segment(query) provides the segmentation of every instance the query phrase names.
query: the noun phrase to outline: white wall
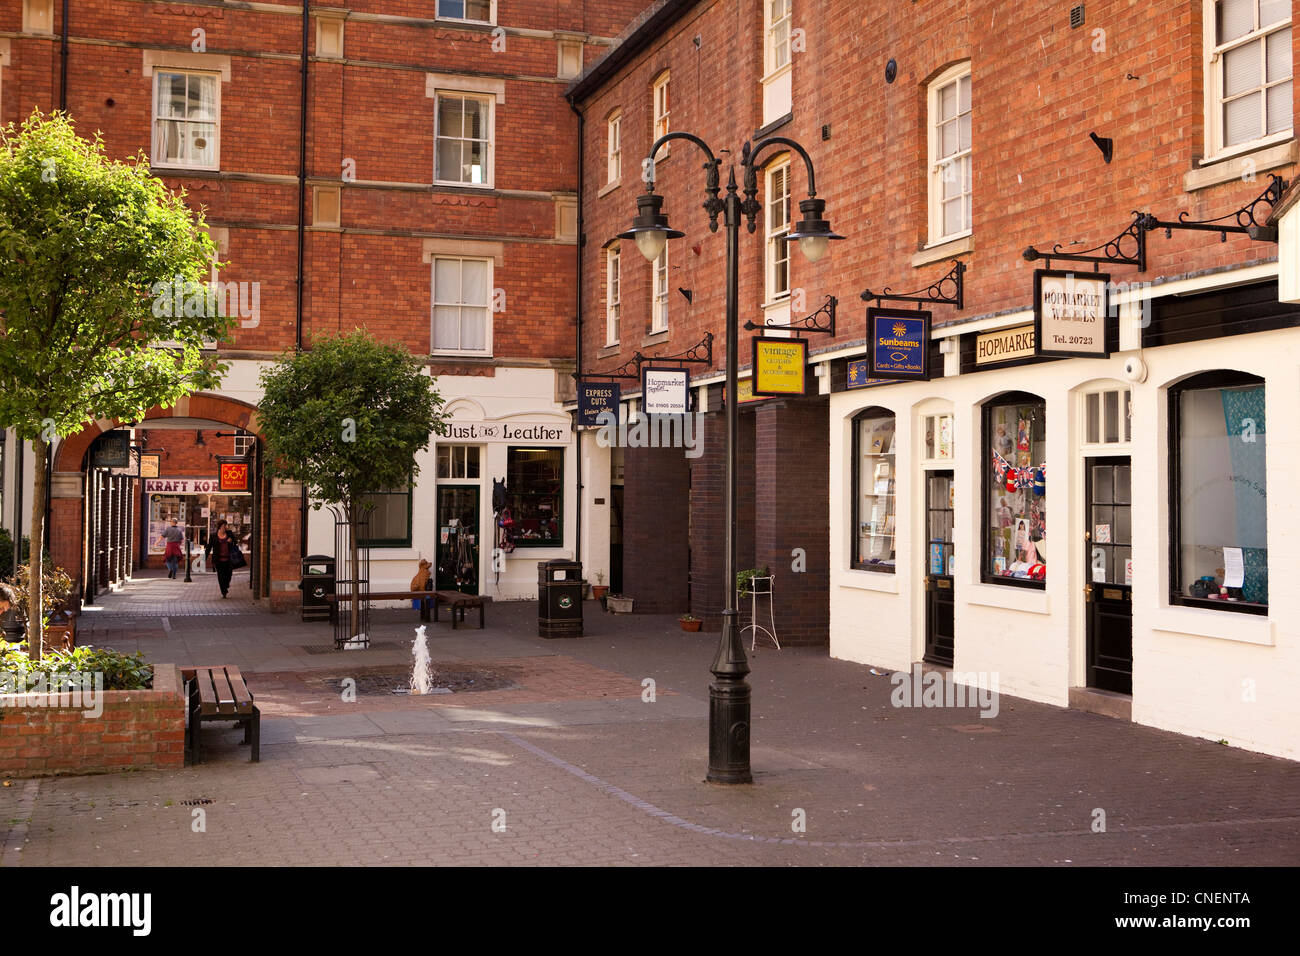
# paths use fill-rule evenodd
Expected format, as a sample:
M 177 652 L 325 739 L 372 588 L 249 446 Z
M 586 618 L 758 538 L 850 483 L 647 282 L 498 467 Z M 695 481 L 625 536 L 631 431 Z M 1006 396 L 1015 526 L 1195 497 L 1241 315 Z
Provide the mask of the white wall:
M 1071 687 L 1085 685 L 1084 589 L 1088 572 L 1084 543 L 1082 431 L 1080 393 L 1103 381 L 1132 389 L 1134 721 L 1294 759 L 1300 758 L 1300 696 L 1293 691 L 1300 674 L 1300 589 L 1288 587 L 1288 571 L 1300 565 L 1300 512 L 1295 477 L 1300 471 L 1300 328 L 1145 350 L 1141 354 L 1150 371 L 1144 385 L 1124 381 L 1125 352 L 1104 360 L 1071 360 L 837 393 L 831 397 L 831 655 L 905 671 L 922 656 L 924 633 L 923 479 L 917 446 L 922 436 L 919 410 L 951 402 L 955 418 L 955 671 L 997 671 L 1004 693 L 1064 706 Z M 1266 378 L 1270 605 L 1268 617 L 1168 605 L 1167 387 L 1190 374 L 1213 369 L 1237 369 Z M 1047 401 L 1047 582 L 1043 591 L 980 583 L 981 403 L 1003 391 L 1031 391 Z M 909 516 L 899 527 L 896 575 L 851 570 L 851 418 L 871 405 L 887 408 L 897 415 L 898 514 Z
M 14 512 L 17 475 L 17 451 L 20 443 L 15 431 L 8 430 L 4 446 L 4 459 L 3 474 L 0 474 L 0 487 L 4 487 L 3 502 L 0 506 L 0 526 L 14 533 Z M 23 443 L 23 481 L 21 527 L 23 535 L 30 533 L 33 475 L 33 454 L 29 443 Z

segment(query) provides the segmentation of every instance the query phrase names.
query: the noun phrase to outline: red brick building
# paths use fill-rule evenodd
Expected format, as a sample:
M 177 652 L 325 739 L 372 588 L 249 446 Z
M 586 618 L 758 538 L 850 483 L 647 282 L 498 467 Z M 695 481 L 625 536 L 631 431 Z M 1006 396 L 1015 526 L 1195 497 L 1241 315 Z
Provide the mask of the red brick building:
M 364 328 L 424 356 L 466 438 L 430 445 L 415 486 L 388 490 L 373 526 L 372 586 L 407 582 L 419 556 L 434 558 L 440 547 L 438 474 L 456 486 L 443 510 L 474 521 L 475 544 L 493 540 L 489 478 L 512 478 L 521 491 L 516 510 L 542 507 L 563 519 L 538 538 L 521 558 L 572 556 L 577 541 L 573 493 L 541 496 L 533 486 L 544 477 L 553 486 L 574 486 L 576 459 L 560 400 L 570 388 L 575 349 L 576 119 L 562 96 L 566 86 L 645 5 L 639 0 L 591 3 L 574 0 L 361 0 L 343 5 L 170 3 L 106 0 L 72 5 L 68 23 L 55 0 L 24 0 L 0 8 L 0 120 L 19 123 L 34 110 L 67 109 L 84 135 L 100 130 L 110 156 L 147 154 L 156 174 L 204 210 L 224 263 L 216 277 L 242 306 L 238 329 L 215 352 L 232 367 L 221 390 L 148 415 L 174 418 L 184 432 L 245 429 L 256 436 L 257 377 L 266 363 L 317 335 Z M 258 475 L 264 508 L 257 517 L 255 574 L 276 608 L 296 603 L 300 555 L 333 548 L 332 525 L 316 512 L 307 535 L 300 489 Z M 61 444 L 54 456 L 50 539 L 54 560 L 68 568 L 81 568 L 91 488 L 86 452 L 107 421 Z M 530 560 L 514 560 L 494 576 L 484 550 L 476 584 L 502 596 L 526 592 L 534 582 Z M 526 454 L 490 434 L 510 422 L 557 424 L 561 438 Z M 137 513 L 135 539 L 147 532 Z
M 618 235 L 631 225 L 648 147 L 665 129 L 697 133 L 739 178 L 742 146 L 770 135 L 794 138 L 810 153 L 831 228 L 846 238 L 813 264 L 782 241 L 809 187 L 803 160 L 786 150 L 762 152 L 755 233 L 741 233 L 740 321 L 784 326 L 837 299 L 836 334 L 810 334 L 805 394 L 747 402 L 742 380 L 738 567 L 767 566 L 776 573 L 776 627 L 783 643 L 828 643 L 834 655 L 904 670 L 922 664 L 1001 674 L 1002 690 L 1039 700 L 1126 713 L 1136 720 L 1295 756 L 1297 715 L 1278 674 L 1297 674 L 1292 599 L 1267 587 L 1268 566 L 1286 567 L 1296 526 L 1289 495 L 1267 503 L 1266 474 L 1281 488 L 1294 459 L 1289 408 L 1300 380 L 1294 192 L 1281 193 L 1295 176 L 1292 6 L 1268 0 L 1003 4 L 973 0 L 922 4 L 733 0 L 669 1 L 569 89 L 584 118 L 582 373 L 613 373 L 635 358 L 679 356 L 713 332 L 713 364 L 690 366 L 693 399 L 705 422 L 698 449 L 602 446 L 594 431 L 583 434 L 591 549 L 607 523 L 616 583 L 647 610 L 717 615 L 722 598 L 723 235 L 708 232 L 701 151 L 675 140 L 653 169 L 671 227 L 686 232 L 653 264 Z M 929 367 L 910 382 L 869 375 L 867 346 L 911 337 L 910 320 L 929 334 L 900 355 Z M 910 310 L 892 333 L 867 330 L 863 305 Z M 1035 329 L 1036 270 L 1069 273 L 1043 277 L 1044 329 Z M 922 303 L 863 297 L 866 291 L 926 299 L 929 326 L 913 313 Z M 621 381 L 626 415 L 643 400 L 637 380 Z M 749 377 L 751 332 L 740 331 L 741 376 Z M 1272 702 L 1242 706 L 1243 681 Z M 1091 323 L 1087 335 L 1056 335 L 1072 323 Z M 1278 409 L 1261 436 L 1266 405 Z

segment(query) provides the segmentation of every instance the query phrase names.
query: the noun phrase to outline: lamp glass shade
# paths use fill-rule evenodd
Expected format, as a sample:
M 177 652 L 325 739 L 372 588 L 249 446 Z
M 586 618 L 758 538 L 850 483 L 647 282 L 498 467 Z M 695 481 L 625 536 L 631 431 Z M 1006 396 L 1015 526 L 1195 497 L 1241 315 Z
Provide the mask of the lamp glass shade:
M 800 249 L 808 261 L 815 262 L 821 260 L 829 249 L 829 236 L 810 235 L 802 237 L 798 240 Z
M 635 241 L 638 248 L 647 261 L 654 262 L 660 255 L 665 247 L 668 236 L 667 230 L 656 229 L 652 230 L 637 231 Z

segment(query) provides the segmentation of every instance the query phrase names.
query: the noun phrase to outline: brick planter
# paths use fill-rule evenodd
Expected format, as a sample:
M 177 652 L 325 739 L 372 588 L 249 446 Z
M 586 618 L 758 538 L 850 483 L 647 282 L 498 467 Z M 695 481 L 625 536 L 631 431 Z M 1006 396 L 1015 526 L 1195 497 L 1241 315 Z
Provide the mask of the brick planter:
M 176 665 L 156 665 L 153 690 L 103 691 L 101 715 L 93 717 L 79 709 L 49 707 L 15 702 L 31 695 L 0 695 L 0 776 L 23 777 L 111 772 L 126 769 L 179 768 L 184 765 L 185 702 L 182 682 Z M 53 695 L 39 695 L 43 701 Z

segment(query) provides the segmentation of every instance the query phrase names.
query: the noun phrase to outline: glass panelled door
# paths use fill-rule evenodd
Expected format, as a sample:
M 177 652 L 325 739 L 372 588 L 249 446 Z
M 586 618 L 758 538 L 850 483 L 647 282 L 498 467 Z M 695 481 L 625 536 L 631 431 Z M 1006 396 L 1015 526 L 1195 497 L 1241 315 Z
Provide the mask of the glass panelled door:
M 458 590 L 468 594 L 479 594 L 479 546 L 478 542 L 480 495 L 480 488 L 476 485 L 439 485 L 436 490 L 439 541 L 436 571 L 436 588 L 440 590 Z
M 954 473 L 950 471 L 931 471 L 926 474 L 926 524 L 927 536 L 925 585 L 926 589 L 926 629 L 924 661 L 951 666 L 954 658 L 954 602 L 953 579 L 955 564 L 953 541 L 954 489 Z
M 1087 686 L 1125 694 L 1132 693 L 1131 508 L 1131 467 L 1129 457 L 1091 458 L 1086 465 L 1086 533 L 1088 582 L 1085 586 L 1087 629 Z

